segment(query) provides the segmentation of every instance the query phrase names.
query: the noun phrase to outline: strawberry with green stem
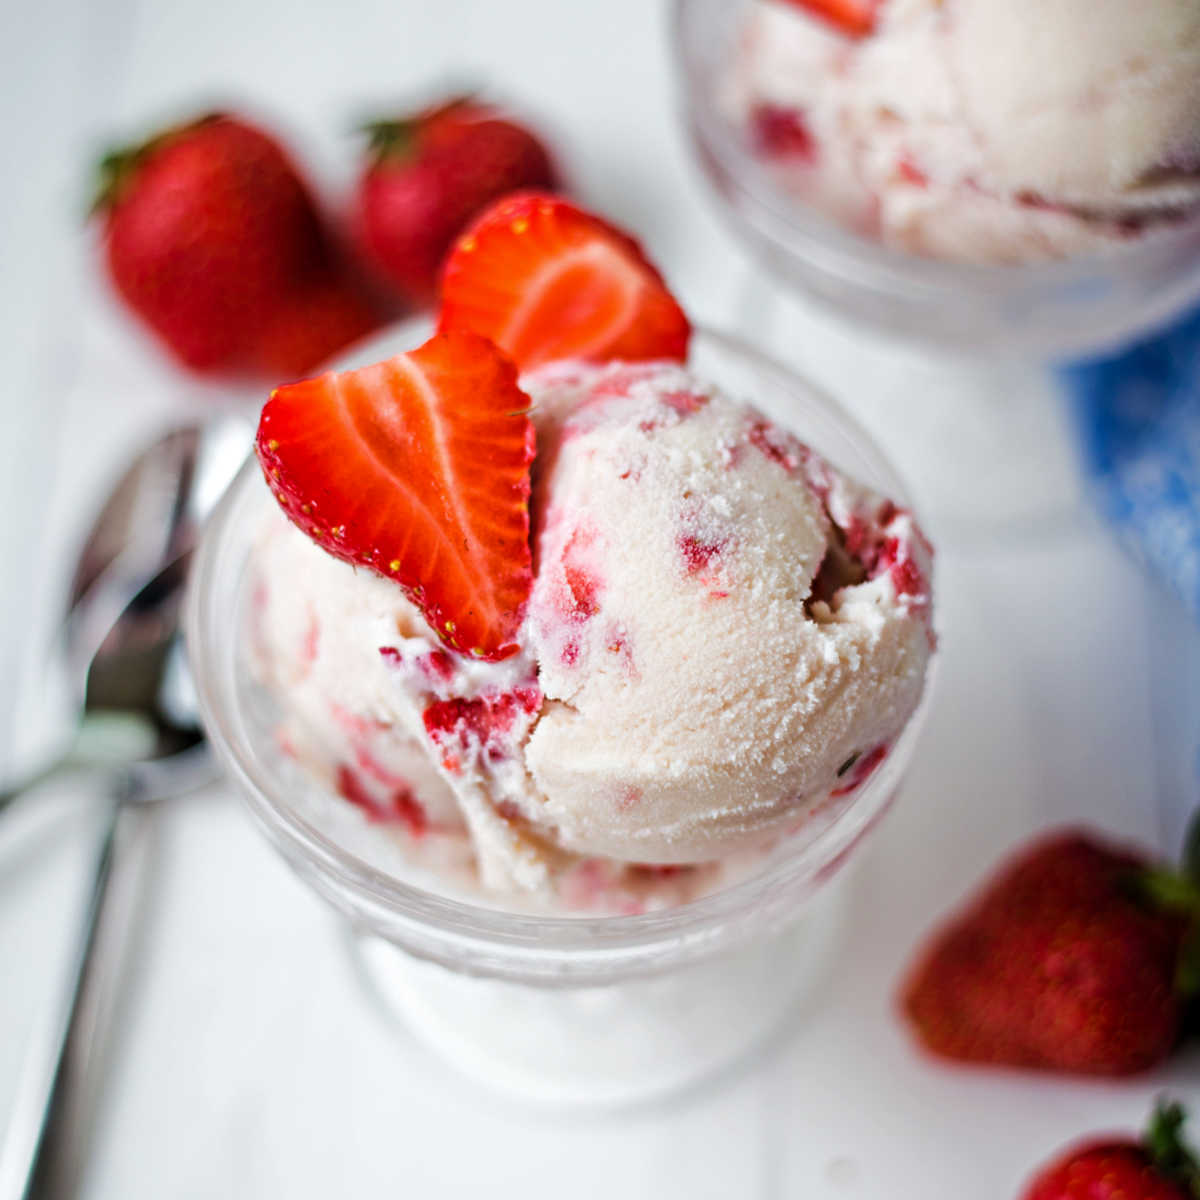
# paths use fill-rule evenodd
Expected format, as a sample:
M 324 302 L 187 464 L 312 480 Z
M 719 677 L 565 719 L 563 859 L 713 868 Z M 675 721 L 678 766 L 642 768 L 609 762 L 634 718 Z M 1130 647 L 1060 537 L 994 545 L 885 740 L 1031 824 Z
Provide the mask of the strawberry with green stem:
M 235 115 L 212 114 L 158 133 L 141 144 L 110 152 L 102 162 L 93 213 L 101 225 L 105 263 L 116 293 L 182 364 L 199 372 L 278 376 L 303 374 L 380 324 L 377 309 L 346 268 L 306 181 L 284 149 L 269 134 Z
M 559 174 L 546 147 L 530 130 L 503 115 L 497 108 L 463 96 L 413 114 L 373 121 L 363 129 L 368 137 L 367 159 L 358 182 L 356 201 L 359 236 L 368 258 L 405 300 L 416 305 L 431 305 L 436 296 L 438 271 L 454 239 L 481 210 L 501 196 L 522 189 L 556 189 Z
M 922 1045 L 935 1055 L 960 1061 L 1093 1074 L 1122 1075 L 1145 1070 L 1167 1057 L 1178 1044 L 1200 977 L 1200 833 L 1192 829 L 1182 872 L 1175 872 L 1134 851 L 1112 845 L 1085 831 L 1068 830 L 1046 835 L 1016 855 L 963 911 L 934 936 L 908 975 L 902 994 L 903 1010 Z
M 1200 1164 L 1181 1136 L 1186 1114 L 1179 1104 L 1159 1102 L 1143 1139 L 1121 1138 L 1093 1139 L 1071 1148 L 1040 1170 L 1024 1191 L 1020 1200 L 1200 1200 Z

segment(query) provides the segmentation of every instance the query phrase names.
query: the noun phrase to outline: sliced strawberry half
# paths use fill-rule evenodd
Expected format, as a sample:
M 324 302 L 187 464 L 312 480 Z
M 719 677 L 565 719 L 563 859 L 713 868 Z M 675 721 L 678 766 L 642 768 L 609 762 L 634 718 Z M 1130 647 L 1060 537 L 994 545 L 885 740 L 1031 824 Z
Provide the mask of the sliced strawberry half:
M 528 503 L 534 444 L 528 397 L 518 388 L 515 367 L 488 340 L 468 332 L 438 334 L 418 349 L 366 368 L 323 376 L 276 389 L 263 409 L 255 447 L 269 486 L 290 520 L 328 553 L 397 581 L 448 648 L 492 661 L 510 656 L 532 583 Z
M 576 357 L 596 362 L 686 358 L 690 329 L 686 316 L 636 241 L 602 220 L 558 198 L 541 193 L 523 193 L 505 198 L 492 206 L 457 240 L 442 269 L 440 329 L 469 329 L 492 339 L 524 370 L 549 361 Z
M 884 0 L 787 0 L 795 7 L 803 9 L 835 27 L 840 31 L 853 37 L 860 38 L 870 35 L 874 30 L 879 9 Z

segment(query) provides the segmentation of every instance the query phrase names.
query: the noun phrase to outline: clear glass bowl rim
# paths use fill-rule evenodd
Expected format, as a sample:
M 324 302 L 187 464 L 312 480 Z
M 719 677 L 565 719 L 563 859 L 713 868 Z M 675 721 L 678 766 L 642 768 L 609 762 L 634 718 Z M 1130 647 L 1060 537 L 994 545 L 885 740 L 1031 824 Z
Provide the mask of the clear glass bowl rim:
M 1030 291 L 1066 291 L 1085 286 L 1099 275 L 1116 275 L 1145 263 L 1172 261 L 1183 248 L 1193 258 L 1200 224 L 1200 213 L 1183 220 L 1177 228 L 1160 231 L 1153 238 L 1114 248 L 1111 253 L 1047 262 L 1006 265 L 957 263 L 908 254 L 849 231 L 786 197 L 771 180 L 718 109 L 691 44 L 696 35 L 690 23 L 703 0 L 671 0 L 669 43 L 687 107 L 685 122 L 694 124 L 705 147 L 719 160 L 731 185 L 800 237 L 811 260 L 833 275 L 901 295 L 915 288 L 930 295 L 952 296 L 966 291 L 995 294 Z
M 337 844 L 297 813 L 256 758 L 235 703 L 241 621 L 230 620 L 230 595 L 218 595 L 216 586 L 232 555 L 238 555 L 236 590 L 242 589 L 249 539 L 239 546 L 231 534 L 244 510 L 269 498 L 252 454 L 209 518 L 192 566 L 184 620 L 189 659 L 209 740 L 266 833 L 295 869 L 358 925 L 420 955 L 460 970 L 533 982 L 599 983 L 621 974 L 642 974 L 689 962 L 785 924 L 807 895 L 831 873 L 889 805 L 912 756 L 929 702 L 935 661 L 927 672 L 922 700 L 889 754 L 852 801 L 818 836 L 764 871 L 687 904 L 660 911 L 628 916 L 546 916 L 492 908 L 431 893 L 386 874 Z M 904 504 L 909 496 L 893 467 L 860 425 L 829 396 L 787 367 L 729 335 L 696 328 L 693 345 L 737 359 L 790 393 L 800 393 L 850 440 L 878 477 L 876 484 Z M 382 356 L 372 346 L 418 345 L 423 322 L 413 320 L 360 347 L 353 360 L 366 363 Z

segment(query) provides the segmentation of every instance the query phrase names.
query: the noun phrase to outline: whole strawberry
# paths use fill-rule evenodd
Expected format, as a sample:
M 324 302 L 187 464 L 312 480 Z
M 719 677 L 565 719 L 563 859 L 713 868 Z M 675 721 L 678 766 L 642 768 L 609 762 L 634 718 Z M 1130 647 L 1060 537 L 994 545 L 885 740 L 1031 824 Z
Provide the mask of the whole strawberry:
M 111 280 L 127 304 L 183 364 L 198 371 L 259 371 L 259 341 L 270 328 L 278 341 L 280 326 L 299 294 L 323 288 L 341 275 L 311 193 L 284 150 L 267 134 L 237 117 L 217 114 L 165 131 L 139 146 L 111 153 L 103 162 L 95 211 L 102 215 L 104 251 Z M 289 364 L 298 371 L 317 365 L 344 343 L 313 346 L 311 338 L 302 363 Z M 349 323 L 360 333 L 361 319 Z
M 368 256 L 407 301 L 424 306 L 434 303 L 439 268 L 454 238 L 475 215 L 496 198 L 519 189 L 555 189 L 558 176 L 546 147 L 527 129 L 500 116 L 495 109 L 468 99 L 457 99 L 410 116 L 376 121 L 366 127 L 369 135 L 368 160 L 358 185 L 357 201 L 360 236 Z
M 924 1047 L 940 1056 L 964 1061 L 1107 1075 L 1122 1075 L 1146 1069 L 1167 1056 L 1177 1043 L 1193 978 L 1194 935 L 1200 892 L 1194 880 L 1154 866 L 1144 855 L 1105 843 L 1086 831 L 1063 831 L 1043 837 L 1007 864 L 957 918 L 936 934 L 910 974 L 902 992 L 902 1005 Z
M 1198 1200 L 1200 1196 L 1200 1171 L 1194 1156 L 1180 1138 L 1185 1115 L 1179 1104 L 1159 1105 L 1143 1140 L 1128 1138 L 1094 1140 L 1074 1147 L 1038 1172 L 1022 1195 L 1021 1200 Z

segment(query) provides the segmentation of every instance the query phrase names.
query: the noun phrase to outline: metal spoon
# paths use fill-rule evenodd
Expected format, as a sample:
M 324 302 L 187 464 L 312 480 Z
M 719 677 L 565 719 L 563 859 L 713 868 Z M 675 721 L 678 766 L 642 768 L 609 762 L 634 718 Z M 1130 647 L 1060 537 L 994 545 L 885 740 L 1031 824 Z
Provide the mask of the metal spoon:
M 0 813 L 39 782 L 80 765 L 105 765 L 142 753 L 152 741 L 153 723 L 146 725 L 145 710 L 153 698 L 145 693 L 124 704 L 116 681 L 129 674 L 127 661 L 105 649 L 106 639 L 120 639 L 125 653 L 133 654 L 135 643 L 156 642 L 156 621 L 174 623 L 177 613 L 159 606 L 164 594 L 146 593 L 135 608 L 134 600 L 164 569 L 184 557 L 194 545 L 200 525 L 243 460 L 252 430 L 244 419 L 229 415 L 208 424 L 177 428 L 160 437 L 135 458 L 109 494 L 80 551 L 70 589 L 62 628 L 44 671 L 46 708 L 62 713 L 69 730 L 53 752 L 20 779 L 0 789 Z M 98 689 L 93 676 L 98 668 L 104 672 L 106 682 Z
M 233 421 L 168 434 L 137 459 L 102 510 L 79 561 L 64 637 L 64 663 L 82 670 L 82 728 L 112 712 L 140 726 L 151 742 L 150 754 L 104 773 L 109 809 L 95 865 L 94 880 L 64 1001 L 27 1062 L 0 1159 L 0 1200 L 72 1195 L 82 1160 L 86 1107 L 97 1050 L 96 1028 L 108 1003 L 136 899 L 135 888 L 113 888 L 118 876 L 132 873 L 148 838 L 153 801 L 190 791 L 215 773 L 202 739 L 177 629 L 187 566 L 201 523 L 244 458 L 250 435 L 246 423 Z M 109 617 L 115 597 L 132 590 L 132 597 Z M 92 953 L 99 936 L 104 939 L 108 962 Z M 110 890 L 124 903 L 111 903 Z

